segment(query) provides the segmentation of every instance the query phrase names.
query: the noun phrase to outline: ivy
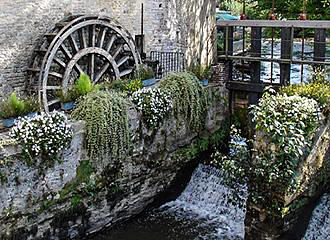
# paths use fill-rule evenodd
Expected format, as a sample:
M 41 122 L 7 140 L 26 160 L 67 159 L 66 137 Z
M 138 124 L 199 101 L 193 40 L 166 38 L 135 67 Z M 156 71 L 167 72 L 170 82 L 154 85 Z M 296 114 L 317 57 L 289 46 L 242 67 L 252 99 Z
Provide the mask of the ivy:
M 168 92 L 172 95 L 173 100 L 173 104 L 174 116 L 179 120 L 182 116 L 187 122 L 193 131 L 198 131 L 201 129 L 203 125 L 205 120 L 205 116 L 209 102 L 208 93 L 207 89 L 203 88 L 199 82 L 197 77 L 191 73 L 185 72 L 180 73 L 173 73 L 161 80 L 159 87 L 164 90 Z
M 119 94 L 115 92 L 97 91 L 99 92 L 93 92 L 87 95 L 80 100 L 72 113 L 72 117 L 76 120 L 81 120 L 85 121 L 86 127 L 86 140 L 85 138 L 86 148 L 90 159 L 97 158 L 105 159 L 110 157 L 113 159 L 120 159 L 124 158 L 126 152 L 130 145 L 129 134 L 127 110 L 127 101 Z

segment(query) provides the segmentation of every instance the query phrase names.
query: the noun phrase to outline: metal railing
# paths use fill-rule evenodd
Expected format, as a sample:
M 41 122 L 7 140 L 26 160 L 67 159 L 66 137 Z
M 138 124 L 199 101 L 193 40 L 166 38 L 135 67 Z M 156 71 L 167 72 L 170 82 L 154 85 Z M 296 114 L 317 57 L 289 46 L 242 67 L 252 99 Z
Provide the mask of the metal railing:
M 184 71 L 185 67 L 185 57 L 184 53 L 176 52 L 164 52 L 152 51 L 150 54 L 150 60 L 158 63 L 156 69 L 156 76 L 157 78 L 161 78 L 166 76 L 170 73 L 173 72 L 177 72 Z

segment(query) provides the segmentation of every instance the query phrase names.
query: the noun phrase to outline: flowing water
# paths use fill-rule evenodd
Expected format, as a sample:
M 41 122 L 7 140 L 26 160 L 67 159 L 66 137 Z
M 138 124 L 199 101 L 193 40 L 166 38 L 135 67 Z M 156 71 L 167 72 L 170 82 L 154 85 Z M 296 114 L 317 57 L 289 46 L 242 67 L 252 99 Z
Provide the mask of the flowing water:
M 330 195 L 326 193 L 321 199 L 319 204 L 318 205 L 314 210 L 303 240 L 325 240 L 330 239 Z
M 245 204 L 247 197 L 247 190 L 242 186 L 242 193 L 243 205 L 239 206 L 232 201 L 233 191 L 236 191 L 225 186 L 223 177 L 220 171 L 214 168 L 200 164 L 195 170 L 188 185 L 182 193 L 176 200 L 166 203 L 159 208 L 151 211 L 128 223 L 122 224 L 97 237 L 96 240 L 189 240 L 237 240 L 244 239 Z
M 306 65 L 295 64 L 291 64 L 291 71 L 290 82 L 293 84 L 306 83 L 312 79 L 313 67 L 312 65 Z M 292 49 L 293 56 L 293 60 L 305 60 L 312 61 L 314 54 L 314 44 L 310 41 L 306 41 L 304 45 L 304 50 L 302 47 L 302 43 L 296 40 L 293 44 L 293 51 Z M 269 62 L 261 62 L 261 81 L 268 82 L 272 79 L 274 83 L 280 83 L 280 63 L 273 63 L 273 75 L 271 74 L 272 64 Z M 262 42 L 262 47 L 261 51 L 262 57 L 271 58 L 271 40 L 265 38 Z M 273 55 L 275 59 L 281 59 L 281 41 L 277 39 L 274 42 L 274 48 Z M 326 79 L 330 80 L 330 66 L 325 68 L 324 75 Z M 330 48 L 328 43 L 326 50 L 326 56 L 328 62 L 330 58 Z M 242 79 L 242 75 L 238 72 L 234 72 L 234 79 Z M 244 78 L 246 81 L 250 79 L 249 75 L 245 73 Z M 302 49 L 304 54 L 302 55 Z

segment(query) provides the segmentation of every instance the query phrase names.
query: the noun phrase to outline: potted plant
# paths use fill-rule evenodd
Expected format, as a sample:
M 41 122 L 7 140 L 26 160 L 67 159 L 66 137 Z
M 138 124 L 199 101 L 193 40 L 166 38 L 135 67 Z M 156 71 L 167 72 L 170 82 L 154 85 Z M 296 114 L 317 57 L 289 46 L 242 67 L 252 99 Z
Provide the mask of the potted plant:
M 31 118 L 37 115 L 40 109 L 40 105 L 38 100 L 33 96 L 32 97 L 28 97 L 24 100 L 25 102 L 25 115 Z
M 15 123 L 17 119 L 17 117 L 22 116 L 26 113 L 25 106 L 25 102 L 22 100 L 18 99 L 15 92 L 13 92 L 9 97 L 1 102 L 0 107 L 0 118 L 3 119 L 3 126 L 8 128 L 13 126 Z
M 70 87 L 66 93 L 65 93 L 62 91 L 59 92 L 58 95 L 61 101 L 61 109 L 65 111 L 73 110 L 75 101 L 78 97 L 78 95 L 76 90 L 73 86 L 71 89 Z
M 91 92 L 99 89 L 99 86 L 93 84 L 90 78 L 87 74 L 83 73 L 81 73 L 79 78 L 74 85 L 74 86 L 70 87 L 67 92 L 60 91 L 58 95 L 61 101 L 61 106 L 62 110 L 67 111 L 71 110 L 74 108 L 75 102 L 80 96 L 83 96 Z
M 207 86 L 208 84 L 208 80 L 210 79 L 211 75 L 211 67 L 206 65 L 196 64 L 192 64 L 188 69 L 188 71 L 192 72 L 199 80 L 203 86 Z
M 144 87 L 150 86 L 155 84 L 157 82 L 155 78 L 154 72 L 152 68 L 146 65 L 142 64 L 140 65 L 139 65 L 138 69 L 134 77 L 137 79 L 140 79 L 142 82 Z

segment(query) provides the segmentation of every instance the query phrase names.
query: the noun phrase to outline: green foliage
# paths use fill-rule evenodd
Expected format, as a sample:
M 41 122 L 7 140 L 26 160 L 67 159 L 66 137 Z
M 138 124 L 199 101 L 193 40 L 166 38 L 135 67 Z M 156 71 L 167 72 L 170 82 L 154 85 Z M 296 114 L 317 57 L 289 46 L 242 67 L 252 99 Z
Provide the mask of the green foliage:
M 138 69 L 135 74 L 134 78 L 144 80 L 154 78 L 154 72 L 152 68 L 146 65 L 142 64 L 138 66 Z
M 299 18 L 299 14 L 303 12 L 304 6 L 304 2 L 306 3 L 306 7 L 305 7 L 308 19 L 311 20 L 329 20 L 330 12 L 330 0 L 316 0 L 312 1 L 302 0 L 293 0 L 289 1 L 285 0 L 275 0 L 275 12 L 277 16 L 277 19 L 291 19 L 295 20 Z M 268 19 L 268 15 L 272 8 L 272 1 L 268 0 L 248 0 L 247 3 L 247 8 L 248 16 L 252 19 Z
M 284 154 L 292 155 L 298 158 L 303 155 L 304 150 L 310 146 L 310 141 L 319 126 L 320 118 L 320 111 L 318 103 L 314 100 L 298 96 L 290 96 L 279 94 L 273 95 L 267 91 L 258 104 L 251 107 L 251 113 L 254 117 L 253 119 L 256 123 L 256 129 L 265 132 L 272 140 L 272 142 L 278 145 Z
M 98 92 L 93 92 L 83 97 L 78 103 L 72 113 L 72 119 L 81 120 L 85 121 L 86 127 L 86 149 L 91 159 L 96 158 L 105 158 L 112 157 L 112 159 L 120 158 L 119 159 L 124 157 L 126 152 L 129 147 L 129 131 L 128 127 L 127 104 L 126 100 L 122 96 L 115 92 L 97 91 Z
M 187 72 L 180 73 L 173 73 L 161 80 L 159 87 L 164 90 L 168 92 L 172 95 L 173 101 L 173 108 L 175 117 L 179 120 L 181 118 L 185 119 L 191 128 L 191 129 L 195 131 L 199 131 L 203 127 L 205 119 L 205 115 L 208 107 L 209 102 L 208 95 L 208 91 L 201 86 L 196 76 L 191 73 Z
M 86 95 L 86 94 L 91 92 L 92 91 L 94 87 L 92 82 L 91 81 L 90 77 L 86 74 L 85 73 L 81 73 L 79 78 L 76 82 L 75 85 L 75 87 L 77 91 L 80 96 Z
M 188 71 L 194 74 L 199 80 L 203 80 L 210 79 L 211 73 L 211 66 L 207 66 L 199 64 L 192 64 L 188 69 Z
M 124 91 L 128 92 L 129 95 L 131 95 L 135 92 L 136 92 L 141 89 L 142 89 L 143 85 L 142 81 L 140 80 L 142 79 L 137 78 L 135 79 L 131 79 L 128 83 L 124 84 L 123 88 L 124 90 Z
M 66 93 L 65 93 L 61 90 L 59 90 L 57 94 L 60 99 L 62 103 L 66 103 L 74 101 L 79 98 L 79 94 L 76 88 L 75 87 L 71 87 L 71 89 L 70 87 Z
M 318 77 L 317 76 L 316 80 L 308 84 L 294 85 L 289 86 L 285 87 L 282 87 L 280 91 L 282 94 L 286 94 L 290 96 L 297 95 L 313 99 L 317 101 L 320 104 L 322 111 L 325 115 L 329 115 L 330 113 L 330 84 L 329 82 L 325 82 L 322 78 Z
M 34 96 L 19 99 L 16 95 L 14 91 L 7 99 L 3 100 L 0 104 L 0 118 L 5 119 L 13 118 L 26 115 L 27 114 L 31 112 L 35 112 L 39 111 L 40 106 L 38 102 Z

